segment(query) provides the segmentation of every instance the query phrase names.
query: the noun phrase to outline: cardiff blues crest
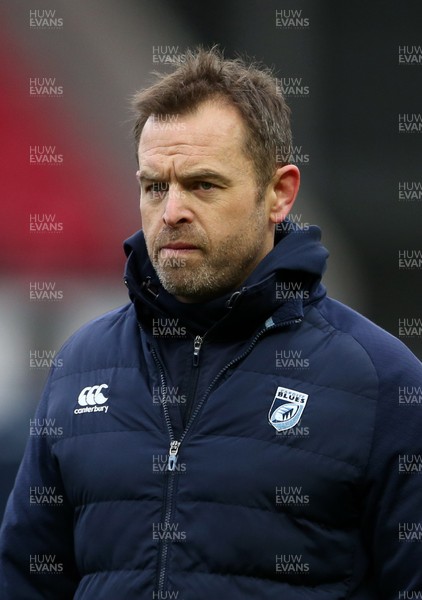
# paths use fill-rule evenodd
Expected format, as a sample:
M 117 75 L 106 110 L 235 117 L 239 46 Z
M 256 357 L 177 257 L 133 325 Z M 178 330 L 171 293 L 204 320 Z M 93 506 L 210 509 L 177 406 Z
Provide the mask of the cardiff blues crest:
M 307 402 L 308 395 L 298 391 L 282 387 L 278 387 L 268 415 L 269 423 L 278 431 L 282 431 L 287 430 L 293 427 L 299 422 Z

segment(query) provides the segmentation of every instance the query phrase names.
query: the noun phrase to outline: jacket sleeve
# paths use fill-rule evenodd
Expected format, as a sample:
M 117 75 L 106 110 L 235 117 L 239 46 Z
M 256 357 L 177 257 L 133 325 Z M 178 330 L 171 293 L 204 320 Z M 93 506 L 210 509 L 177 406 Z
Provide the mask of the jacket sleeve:
M 422 365 L 401 343 L 392 350 L 380 349 L 384 358 L 382 368 L 386 376 L 380 378 L 378 404 L 371 455 L 367 471 L 367 484 L 364 502 L 363 534 L 370 552 L 377 599 L 390 600 L 415 597 L 412 593 L 422 594 Z
M 20 466 L 14 487 L 8 501 L 0 534 L 0 597 L 4 600 L 65 600 L 73 598 L 79 579 L 74 559 L 72 526 L 73 522 L 73 510 L 67 501 L 58 466 L 51 454 L 50 445 L 53 436 L 60 435 L 61 429 L 60 424 L 47 417 L 47 404 L 51 375 L 35 417 L 31 422 L 30 435 L 22 462 Z

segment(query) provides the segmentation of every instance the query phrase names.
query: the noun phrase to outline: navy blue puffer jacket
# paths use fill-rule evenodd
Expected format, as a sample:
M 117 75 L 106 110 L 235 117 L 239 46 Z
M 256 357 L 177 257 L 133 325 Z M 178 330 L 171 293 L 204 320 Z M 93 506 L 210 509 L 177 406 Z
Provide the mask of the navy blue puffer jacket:
M 142 231 L 127 241 L 126 281 L 132 302 L 84 326 L 63 346 L 57 366 L 50 374 L 1 530 L 1 598 L 7 600 L 147 600 L 173 598 L 180 600 L 341 600 L 397 600 L 422 590 L 422 451 L 421 364 L 402 343 L 350 309 L 326 297 L 320 279 L 327 258 L 316 227 L 303 231 L 286 223 L 277 234 L 277 243 L 240 290 L 202 305 L 183 305 L 162 289 L 147 257 Z

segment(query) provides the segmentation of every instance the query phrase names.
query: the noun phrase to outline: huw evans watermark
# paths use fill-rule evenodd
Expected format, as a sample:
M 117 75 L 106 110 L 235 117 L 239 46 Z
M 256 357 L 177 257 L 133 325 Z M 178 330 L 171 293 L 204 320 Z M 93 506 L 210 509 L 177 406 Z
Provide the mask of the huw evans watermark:
M 63 17 L 58 16 L 56 9 L 29 9 L 29 25 L 31 29 L 60 29 L 63 27 L 64 23 Z
M 58 562 L 56 555 L 35 554 L 37 555 L 30 555 L 29 560 L 29 570 L 30 574 L 40 574 L 44 575 L 49 574 L 61 574 L 63 571 L 63 563 Z
M 422 201 L 422 181 L 403 181 L 398 183 L 398 197 L 399 201 L 404 201 L 408 202 L 417 201 Z
M 310 568 L 309 562 L 304 562 L 303 555 L 293 554 L 282 554 L 276 556 L 276 573 L 281 574 L 293 575 L 304 574 L 309 574 Z
M 399 65 L 420 66 L 422 65 L 422 45 L 399 45 L 398 50 L 398 61 Z
M 57 146 L 35 145 L 29 147 L 29 161 L 30 165 L 35 166 L 35 165 L 42 166 L 62 166 L 64 159 L 63 154 L 57 152 Z
M 400 113 L 398 116 L 398 129 L 399 133 L 422 133 L 422 113 Z
M 29 214 L 29 227 L 30 233 L 60 233 L 63 231 L 64 225 L 63 221 L 58 221 L 57 215 L 53 214 Z
M 29 501 L 30 505 L 43 506 L 62 506 L 64 502 L 64 498 L 62 494 L 57 493 L 57 488 L 54 486 L 30 486 Z
M 152 62 L 155 64 L 161 64 L 165 65 L 180 64 L 186 62 L 186 57 L 185 53 L 181 52 L 179 46 L 169 45 L 153 45 L 152 48 Z
M 275 11 L 275 20 L 276 28 L 281 29 L 289 29 L 293 30 L 306 29 L 310 27 L 310 21 L 309 17 L 304 16 L 302 9 L 280 9 Z
M 304 81 L 303 77 L 283 77 L 281 78 L 276 78 L 276 89 L 277 93 L 287 98 L 305 98 L 309 97 L 310 93 L 310 86 Z
M 63 85 L 58 85 L 56 78 L 48 77 L 50 78 L 45 77 L 41 78 L 38 77 L 34 78 L 29 78 L 29 96 L 37 98 L 63 98 Z
M 400 386 L 399 389 L 398 401 L 400 405 L 422 405 L 422 386 Z
M 36 301 L 40 302 L 44 301 L 48 301 L 55 302 L 63 300 L 64 295 L 63 290 L 58 289 L 56 281 L 34 281 L 29 283 L 29 298 L 31 302 Z

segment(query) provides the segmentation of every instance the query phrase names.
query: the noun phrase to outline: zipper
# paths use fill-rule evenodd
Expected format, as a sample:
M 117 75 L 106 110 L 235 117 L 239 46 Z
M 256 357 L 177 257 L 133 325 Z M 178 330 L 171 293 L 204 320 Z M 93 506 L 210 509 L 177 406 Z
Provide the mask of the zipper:
M 164 517 L 163 525 L 166 531 L 170 523 L 173 510 L 173 498 L 174 484 L 178 454 L 181 442 L 174 439 L 174 434 L 168 409 L 166 402 L 163 402 L 162 405 L 170 442 L 168 454 L 167 469 L 168 474 L 165 504 L 163 513 Z M 164 588 L 166 573 L 168 550 L 168 546 L 169 542 L 165 540 L 160 540 L 159 560 L 158 579 L 157 583 L 158 593 L 162 593 Z M 201 336 L 197 335 L 194 340 L 193 358 L 194 374 L 194 383 L 190 386 L 189 405 L 186 409 L 190 411 L 198 379 L 199 354 L 202 346 L 203 340 Z M 167 384 L 165 374 L 155 349 L 153 347 L 152 355 L 159 372 L 162 389 L 167 389 Z
M 168 471 L 174 471 L 176 466 L 177 460 L 177 456 L 180 445 L 180 442 L 173 440 L 170 444 L 168 460 L 168 466 L 167 464 Z
M 199 377 L 199 356 L 205 336 L 201 337 L 202 336 L 197 335 L 194 340 L 193 347 L 193 353 L 192 362 L 193 368 L 191 372 L 191 376 L 189 382 L 189 386 L 187 396 L 187 402 L 183 412 L 183 422 L 184 428 L 189 420 L 191 414 L 192 408 L 196 393 L 197 385 Z
M 213 388 L 222 376 L 231 368 L 248 356 L 262 336 L 270 331 L 287 327 L 291 325 L 300 323 L 304 318 L 301 317 L 276 324 L 270 319 L 265 323 L 265 327 L 258 332 L 248 347 L 244 352 L 233 359 L 223 367 L 211 382 L 190 416 L 186 426 L 179 440 L 174 440 L 174 434 L 167 406 L 165 402 L 162 403 L 165 421 L 169 435 L 170 443 L 168 455 L 167 470 L 168 476 L 164 510 L 163 509 L 165 531 L 170 523 L 173 510 L 173 501 L 175 476 L 177 472 L 175 469 L 177 462 L 179 450 L 191 427 L 196 418 L 209 396 Z M 163 593 L 166 576 L 169 541 L 161 540 L 160 543 L 159 567 L 157 575 L 157 589 L 159 594 Z M 167 387 L 164 371 L 155 349 L 153 347 L 151 352 L 159 372 L 163 390 Z M 199 362 L 199 353 L 204 339 L 197 335 L 194 341 L 194 347 L 193 362 L 194 366 L 198 366 Z
M 164 401 L 162 405 L 166 424 L 170 440 L 167 469 L 167 484 L 165 500 L 162 514 L 164 515 L 163 524 L 165 532 L 171 520 L 172 510 L 172 501 L 174 488 L 175 468 L 178 450 L 180 446 L 179 442 L 175 440 L 167 405 Z M 157 572 L 157 579 L 156 586 L 159 594 L 163 591 L 165 580 L 168 550 L 168 541 L 164 540 L 160 540 L 159 545 L 159 564 Z M 167 388 L 167 384 L 164 371 L 154 348 L 152 348 L 151 352 L 159 372 L 161 385 L 163 390 Z
M 199 363 L 199 354 L 202 346 L 203 340 L 202 336 L 197 335 L 194 340 L 193 362 L 193 367 L 198 367 Z

